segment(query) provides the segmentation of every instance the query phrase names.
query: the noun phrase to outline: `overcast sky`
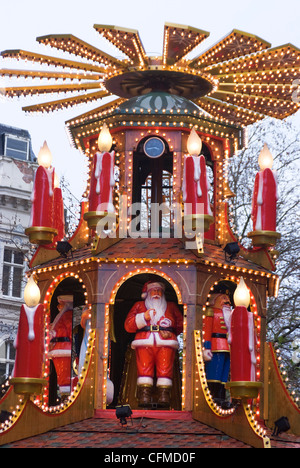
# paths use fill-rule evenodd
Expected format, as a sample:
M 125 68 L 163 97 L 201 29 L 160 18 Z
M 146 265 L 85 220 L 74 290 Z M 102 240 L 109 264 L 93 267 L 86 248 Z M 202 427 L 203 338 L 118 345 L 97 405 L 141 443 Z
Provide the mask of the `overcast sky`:
M 198 55 L 201 50 L 205 50 L 234 29 L 238 29 L 259 36 L 275 46 L 291 43 L 300 48 L 300 0 L 205 0 L 150 0 L 146 2 L 142 0 L 79 0 L 68 1 L 60 0 L 52 0 L 47 2 L 32 0 L 16 0 L 2 1 L 0 21 L 0 50 L 13 49 L 22 49 L 50 55 L 59 55 L 66 58 L 72 57 L 62 52 L 55 53 L 53 49 L 39 45 L 36 41 L 36 37 L 51 34 L 72 34 L 115 56 L 120 56 L 120 52 L 114 48 L 94 30 L 93 24 L 110 24 L 139 30 L 140 36 L 147 53 L 153 55 L 162 55 L 163 23 L 168 22 L 193 26 L 211 32 L 209 37 L 193 54 Z M 65 175 L 68 180 L 75 195 L 80 199 L 85 187 L 84 177 L 77 176 L 85 171 L 83 162 L 84 158 L 77 150 L 71 148 L 65 129 L 65 121 L 88 110 L 98 107 L 97 103 L 75 107 L 69 110 L 32 116 L 28 116 L 21 110 L 22 106 L 50 100 L 48 95 L 34 98 L 8 100 L 0 99 L 0 122 L 17 127 L 28 129 L 32 137 L 34 149 L 36 156 L 45 139 L 53 155 L 53 163 L 59 176 Z M 16 67 L 16 63 L 0 59 L 0 68 Z M 0 81 L 0 87 L 10 86 L 7 79 Z M 37 64 L 29 64 L 26 68 L 37 69 Z M 18 68 L 25 68 L 22 63 Z M 41 83 L 36 79 L 35 84 Z

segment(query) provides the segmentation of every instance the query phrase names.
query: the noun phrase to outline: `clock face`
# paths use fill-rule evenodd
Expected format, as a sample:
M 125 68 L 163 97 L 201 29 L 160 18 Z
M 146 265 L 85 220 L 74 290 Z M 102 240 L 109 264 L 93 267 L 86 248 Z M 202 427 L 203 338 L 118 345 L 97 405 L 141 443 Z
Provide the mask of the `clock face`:
M 147 140 L 144 145 L 144 151 L 147 156 L 151 158 L 157 158 L 161 156 L 164 153 L 165 149 L 165 145 L 163 141 L 159 138 L 155 137 L 152 137 Z

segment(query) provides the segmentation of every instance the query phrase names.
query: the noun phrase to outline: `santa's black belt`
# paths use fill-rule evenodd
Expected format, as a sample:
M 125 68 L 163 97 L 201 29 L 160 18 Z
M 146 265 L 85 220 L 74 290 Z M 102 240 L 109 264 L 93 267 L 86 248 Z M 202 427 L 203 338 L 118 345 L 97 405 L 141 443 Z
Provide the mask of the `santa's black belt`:
M 67 337 L 59 337 L 51 339 L 50 343 L 51 341 L 51 343 L 66 342 L 70 342 L 70 339 Z
M 226 334 L 216 333 L 212 333 L 212 338 L 227 338 L 227 335 Z
M 170 327 L 162 327 L 158 325 L 149 325 L 151 326 L 146 326 L 141 329 L 137 330 L 140 332 L 148 332 L 148 331 L 152 332 L 167 331 L 171 332 L 175 334 L 176 332 L 176 330 L 174 328 Z

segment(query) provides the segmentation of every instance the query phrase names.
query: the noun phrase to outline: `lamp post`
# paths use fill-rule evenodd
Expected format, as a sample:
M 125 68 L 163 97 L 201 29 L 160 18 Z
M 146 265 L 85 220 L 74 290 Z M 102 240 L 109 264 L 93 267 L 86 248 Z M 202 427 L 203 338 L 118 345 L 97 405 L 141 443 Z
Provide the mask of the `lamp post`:
M 90 184 L 89 201 L 88 212 L 84 213 L 84 218 L 87 222 L 90 229 L 96 229 L 98 222 L 105 217 L 107 218 L 115 217 L 115 209 L 113 203 L 113 188 L 115 184 L 114 171 L 115 151 L 110 152 L 113 141 L 109 129 L 105 123 L 104 124 L 98 137 L 98 147 L 99 151 L 94 156 Z
M 15 393 L 25 395 L 28 397 L 32 394 L 40 394 L 43 386 L 47 384 L 47 380 L 42 378 L 44 355 L 44 309 L 43 305 L 39 303 L 40 299 L 40 291 L 32 276 L 31 276 L 24 290 L 24 298 L 25 304 L 21 305 L 18 330 L 15 343 L 16 353 L 15 365 L 10 383 L 14 386 Z
M 45 140 L 39 152 L 38 157 L 39 166 L 35 174 L 34 185 L 32 195 L 32 205 L 30 222 L 29 227 L 24 231 L 28 236 L 31 243 L 42 245 L 52 243 L 57 232 L 53 225 L 54 207 L 53 199 L 54 193 L 54 169 L 52 166 L 52 155 Z
M 204 232 L 208 231 L 211 223 L 214 221 L 210 205 L 209 194 L 210 184 L 207 177 L 205 156 L 200 155 L 202 147 L 202 142 L 195 129 L 195 127 L 193 127 L 187 141 L 187 149 L 189 154 L 184 156 L 184 166 L 182 192 L 183 196 L 185 221 L 192 219 L 192 226 L 193 230 L 199 228 L 199 223 L 203 223 L 201 226 Z
M 260 387 L 262 386 L 262 382 L 256 382 L 255 365 L 256 365 L 255 336 L 254 320 L 253 313 L 247 310 L 250 304 L 250 294 L 242 276 L 233 296 L 235 307 L 231 315 L 229 335 L 228 340 L 230 344 L 230 382 L 227 383 L 227 388 L 230 388 L 232 398 L 256 398 Z

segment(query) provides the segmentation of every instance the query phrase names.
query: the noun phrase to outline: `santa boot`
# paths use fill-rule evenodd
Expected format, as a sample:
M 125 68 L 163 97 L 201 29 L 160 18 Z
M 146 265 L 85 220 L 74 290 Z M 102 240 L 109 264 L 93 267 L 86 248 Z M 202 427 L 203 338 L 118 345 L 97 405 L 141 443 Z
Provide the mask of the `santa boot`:
M 138 388 L 137 397 L 138 395 L 138 402 L 139 406 L 144 407 L 150 406 L 151 402 L 152 392 L 152 386 L 148 385 L 139 385 Z
M 158 406 L 167 408 L 168 407 L 170 406 L 170 387 L 168 386 L 159 386 L 158 389 Z

